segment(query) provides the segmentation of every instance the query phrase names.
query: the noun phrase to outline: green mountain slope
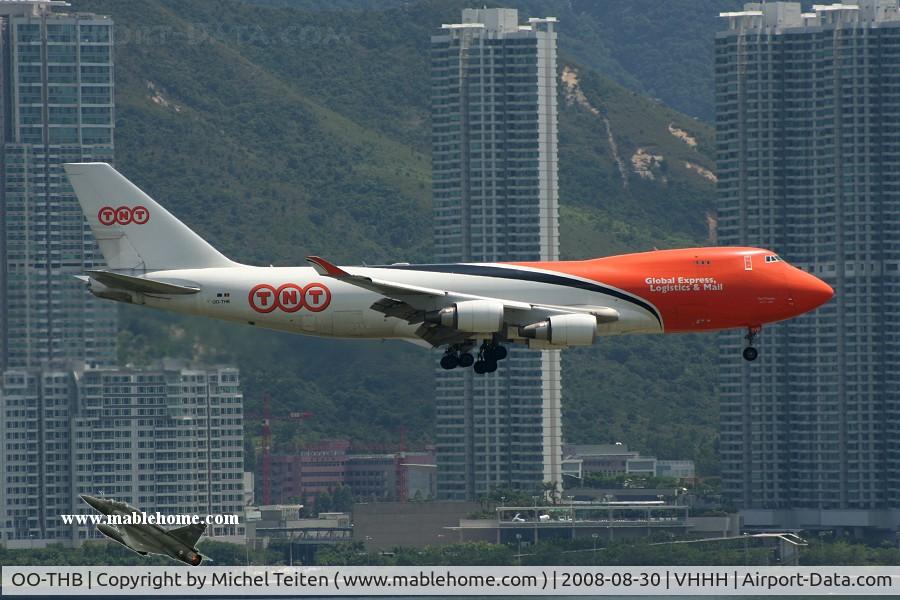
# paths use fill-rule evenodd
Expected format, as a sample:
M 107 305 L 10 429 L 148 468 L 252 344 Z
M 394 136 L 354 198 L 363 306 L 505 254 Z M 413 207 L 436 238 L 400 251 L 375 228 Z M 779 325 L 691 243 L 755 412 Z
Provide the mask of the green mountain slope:
M 738 10 L 745 3 L 741 0 L 699 0 L 662 2 L 658 0 L 509 0 L 501 2 L 471 3 L 471 6 L 506 7 L 518 8 L 522 14 L 558 17 L 561 49 L 576 60 L 635 91 L 661 100 L 675 109 L 708 122 L 713 122 L 713 40 L 715 31 L 722 27 L 719 12 Z M 409 3 L 400 0 L 242 0 L 247 3 L 300 8 L 315 12 L 358 11 L 401 6 Z
M 298 264 L 311 252 L 347 263 L 430 260 L 430 188 L 427 39 L 441 23 L 457 19 L 461 2 L 414 2 L 382 11 L 308 13 L 289 7 L 263 7 L 229 0 L 180 3 L 169 0 L 125 3 L 108 0 L 73 1 L 77 9 L 112 15 L 117 24 L 117 167 L 233 259 L 256 264 Z M 588 257 L 616 252 L 705 243 L 713 193 L 710 129 L 704 125 L 613 83 L 563 55 L 560 60 L 560 146 L 563 252 L 566 257 Z M 318 340 L 124 307 L 121 360 L 138 364 L 168 354 L 208 361 L 235 361 L 242 369 L 248 408 L 259 411 L 261 392 L 269 390 L 278 410 L 309 409 L 316 417 L 302 425 L 276 428 L 276 444 L 286 447 L 324 435 L 347 435 L 361 444 L 394 440 L 403 425 L 414 443 L 431 439 L 433 414 L 430 375 L 436 356 L 407 344 Z M 667 457 L 694 457 L 709 471 L 715 468 L 712 446 L 716 430 L 709 338 L 606 339 L 595 349 L 565 354 L 564 428 L 569 441 L 620 440 Z
M 626 0 L 523 0 L 521 6 L 559 16 L 560 22 L 560 45 L 568 53 L 584 64 L 610 77 L 631 89 L 661 100 L 676 109 L 709 122 L 714 120 L 713 93 L 713 43 L 715 31 L 722 27 L 719 12 L 740 9 L 743 0 L 692 0 L 688 1 Z

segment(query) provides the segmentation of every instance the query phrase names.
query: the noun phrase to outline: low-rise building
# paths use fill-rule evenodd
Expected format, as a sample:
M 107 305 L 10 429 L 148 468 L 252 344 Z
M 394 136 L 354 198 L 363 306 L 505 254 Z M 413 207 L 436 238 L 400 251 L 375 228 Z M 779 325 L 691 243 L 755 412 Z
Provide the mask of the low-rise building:
M 401 502 L 414 499 L 428 500 L 434 498 L 436 493 L 436 468 L 434 452 L 402 452 L 391 454 L 349 455 L 345 483 L 352 489 L 355 498 L 361 501 L 397 501 Z
M 673 478 L 681 480 L 692 479 L 696 477 L 694 460 L 657 460 L 656 465 L 656 476 Z
M 248 543 L 264 547 L 274 539 L 293 540 L 297 543 L 312 544 L 336 543 L 350 541 L 352 537 L 352 527 L 349 513 L 321 513 L 315 518 L 303 517 L 304 504 L 280 504 L 278 505 L 256 506 L 247 506 L 244 510 Z
M 613 444 L 593 444 L 589 445 L 575 444 L 568 444 L 563 447 L 563 459 L 581 460 L 581 470 L 583 476 L 596 474 L 612 476 L 625 473 L 628 459 L 639 457 L 639 452 L 629 450 L 626 444 L 618 443 Z
M 611 477 L 626 474 L 661 477 L 670 477 L 678 479 L 691 479 L 695 477 L 694 461 L 688 460 L 661 460 L 655 457 L 642 456 L 639 452 L 631 450 L 625 444 L 618 442 L 614 444 L 594 444 L 590 445 L 568 444 L 563 447 L 563 474 L 569 478 L 578 480 L 591 475 Z
M 297 502 L 313 506 L 317 495 L 331 491 L 345 484 L 346 476 L 346 466 L 350 444 L 347 440 L 324 440 L 311 443 L 295 454 L 279 454 L 271 456 L 271 494 L 273 500 L 283 503 Z
M 436 496 L 436 464 L 434 450 L 360 454 L 349 453 L 350 443 L 345 440 L 322 440 L 308 445 L 296 453 L 271 456 L 271 480 L 272 498 L 280 502 L 299 502 L 313 507 L 317 496 L 344 486 L 349 487 L 357 501 L 389 501 L 430 500 Z
M 630 458 L 626 460 L 625 473 L 645 476 L 650 477 L 656 476 L 657 466 L 657 459 L 654 457 L 639 457 Z
M 246 539 L 249 546 L 257 549 L 266 548 L 273 542 L 286 543 L 289 547 L 290 563 L 312 564 L 314 555 L 318 547 L 350 542 L 353 537 L 353 528 L 349 513 L 339 513 L 323 512 L 314 518 L 303 517 L 304 509 L 303 504 L 281 504 L 262 506 L 249 506 L 245 509 Z
M 630 539 L 649 536 L 656 532 L 663 531 L 679 536 L 685 536 L 690 528 L 687 506 L 657 501 L 631 501 L 627 502 L 579 502 L 557 505 L 529 506 L 501 506 L 496 508 L 495 518 L 479 519 L 464 518 L 455 526 L 447 528 L 456 534 L 456 542 L 482 541 L 492 543 L 526 543 L 535 544 L 543 540 L 571 540 L 587 538 L 599 539 L 606 543 L 619 539 Z

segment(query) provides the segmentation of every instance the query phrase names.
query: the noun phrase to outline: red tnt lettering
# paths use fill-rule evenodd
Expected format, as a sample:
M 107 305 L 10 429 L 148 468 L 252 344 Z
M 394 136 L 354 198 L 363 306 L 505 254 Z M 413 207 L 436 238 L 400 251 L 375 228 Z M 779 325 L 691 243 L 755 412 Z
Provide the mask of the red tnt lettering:
M 331 301 L 331 292 L 326 286 L 320 283 L 311 283 L 304 288 L 304 303 L 307 309 L 313 312 L 319 312 L 325 310 L 329 305 Z
M 259 284 L 251 289 L 248 296 L 248 301 L 251 308 L 255 311 L 261 313 L 268 313 L 273 311 L 277 306 L 277 296 L 275 288 L 268 284 Z
M 150 217 L 149 210 L 145 207 L 139 205 L 132 209 L 131 213 L 132 215 L 132 222 L 138 225 L 142 225 L 148 222 Z
M 284 312 L 293 313 L 304 307 L 304 300 L 303 289 L 298 285 L 291 283 L 287 283 L 278 288 L 276 295 L 278 305 Z
M 122 225 L 126 225 L 132 222 L 132 212 L 130 208 L 126 206 L 121 206 L 116 209 L 116 222 Z
M 98 219 L 101 224 L 105 226 L 109 226 L 113 225 L 116 221 L 116 210 L 109 206 L 103 206 L 98 212 Z

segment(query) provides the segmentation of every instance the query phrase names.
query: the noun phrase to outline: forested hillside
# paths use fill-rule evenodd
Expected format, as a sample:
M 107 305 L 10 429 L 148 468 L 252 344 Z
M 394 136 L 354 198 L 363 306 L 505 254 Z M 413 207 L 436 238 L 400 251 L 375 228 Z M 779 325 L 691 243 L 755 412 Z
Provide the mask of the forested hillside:
M 234 260 L 259 264 L 298 264 L 310 252 L 348 263 L 430 260 L 429 37 L 441 23 L 457 20 L 462 2 L 411 2 L 383 10 L 315 11 L 226 0 L 118 2 L 114 0 L 74 0 L 77 9 L 112 15 L 117 24 L 117 167 Z M 563 51 L 560 58 L 560 166 L 563 254 L 570 258 L 707 242 L 714 188 L 711 128 L 612 82 Z M 206 362 L 233 361 L 241 367 L 248 409 L 258 410 L 262 391 L 271 391 L 277 411 L 303 408 L 316 416 L 303 424 L 276 428 L 275 444 L 287 446 L 323 436 L 344 435 L 360 445 L 396 439 L 401 424 L 414 444 L 432 436 L 431 374 L 437 355 L 402 343 L 341 342 L 304 338 L 123 307 L 120 360 L 137 364 L 165 355 L 185 356 Z M 564 429 L 569 442 L 620 440 L 647 452 L 698 459 L 706 472 L 715 471 L 716 410 L 711 339 L 703 337 L 604 339 L 594 349 L 564 353 Z
M 471 6 L 508 7 L 518 8 L 523 14 L 558 17 L 561 49 L 576 60 L 635 91 L 653 97 L 682 112 L 709 122 L 713 120 L 712 62 L 714 32 L 724 26 L 717 14 L 740 9 L 745 0 L 537 0 L 506 0 L 502 1 L 472 3 Z M 317 12 L 359 10 L 403 6 L 408 0 L 244 0 L 245 2 L 273 6 L 291 6 Z

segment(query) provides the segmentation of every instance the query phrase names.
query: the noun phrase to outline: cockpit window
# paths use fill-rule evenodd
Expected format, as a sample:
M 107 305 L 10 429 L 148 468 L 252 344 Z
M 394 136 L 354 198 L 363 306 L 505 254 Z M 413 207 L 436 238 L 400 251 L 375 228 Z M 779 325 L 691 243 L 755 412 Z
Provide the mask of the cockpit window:
M 783 262 L 783 260 L 780 256 L 776 255 L 769 255 L 765 256 L 765 263 Z

